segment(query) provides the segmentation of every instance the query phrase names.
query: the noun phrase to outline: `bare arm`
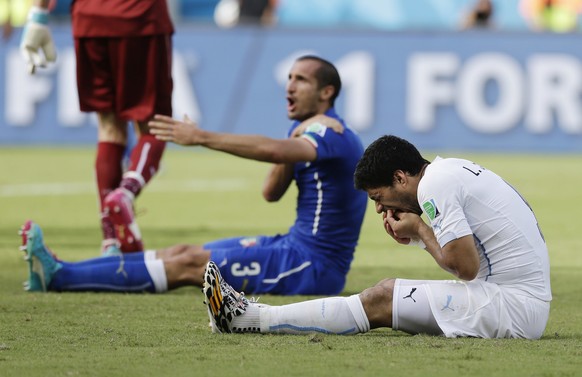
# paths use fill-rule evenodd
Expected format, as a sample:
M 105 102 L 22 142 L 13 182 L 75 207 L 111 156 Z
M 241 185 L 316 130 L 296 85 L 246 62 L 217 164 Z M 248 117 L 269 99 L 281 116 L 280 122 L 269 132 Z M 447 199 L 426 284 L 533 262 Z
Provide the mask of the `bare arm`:
M 294 164 L 290 163 L 284 164 L 276 164 L 271 170 L 265 181 L 263 188 L 263 196 L 268 202 L 277 201 L 285 194 L 293 179 Z M 293 138 L 299 137 L 306 132 L 309 126 L 315 123 L 319 123 L 331 129 L 337 133 L 342 134 L 344 130 L 343 126 L 338 120 L 322 114 L 319 114 L 307 119 L 299 124 L 293 131 L 290 137 Z
M 479 257 L 478 252 L 475 246 L 473 236 L 469 235 L 459 238 L 448 243 L 441 248 L 431 228 L 416 214 L 399 212 L 396 217 L 392 211 L 387 211 L 385 226 L 388 233 L 399 243 L 407 244 L 411 239 L 416 240 L 421 239 L 425 245 L 425 249 L 435 260 L 440 267 L 461 279 L 466 280 L 472 280 L 477 276 L 479 269 Z
M 423 222 L 424 228 L 421 232 L 421 238 L 426 245 L 425 249 L 435 260 L 440 267 L 461 279 L 469 281 L 474 279 L 477 275 L 479 271 L 479 258 L 472 234 L 468 235 L 449 242 L 441 248 L 435 237 L 431 228 Z
M 161 115 L 157 115 L 149 124 L 152 133 L 160 140 L 168 141 L 183 145 L 197 145 L 228 153 L 245 158 L 272 163 L 291 163 L 305 161 L 313 161 L 317 158 L 316 150 L 308 141 L 299 138 L 283 139 L 274 139 L 257 135 L 242 135 L 212 132 L 203 130 L 195 123 L 187 119 L 180 121 Z
M 426 249 L 434 258 L 441 267 L 461 279 L 466 280 L 473 280 L 477 275 L 479 271 L 479 258 L 477 250 L 475 246 L 473 236 L 468 235 L 452 241 L 448 243 L 441 249 L 437 242 L 435 247 L 431 247 Z
M 294 164 L 290 163 L 285 164 L 274 164 L 265 180 L 263 187 L 263 197 L 269 202 L 273 202 L 277 201 L 285 194 L 293 179 Z

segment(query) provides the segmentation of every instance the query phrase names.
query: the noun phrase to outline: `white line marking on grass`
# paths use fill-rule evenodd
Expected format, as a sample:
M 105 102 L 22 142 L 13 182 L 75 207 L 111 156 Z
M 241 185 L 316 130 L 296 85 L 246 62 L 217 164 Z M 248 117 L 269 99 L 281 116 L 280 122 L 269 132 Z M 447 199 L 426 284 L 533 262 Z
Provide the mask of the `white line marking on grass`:
M 6 185 L 0 185 L 0 197 L 16 197 L 39 196 L 56 196 L 90 194 L 96 193 L 96 188 L 94 183 L 84 182 L 73 182 L 69 183 L 61 182 L 53 183 L 38 183 Z M 162 181 L 152 181 L 152 185 L 146 188 L 147 191 L 168 193 L 175 192 L 224 192 L 239 191 L 251 188 L 251 181 L 243 179 L 215 179 L 211 180 L 207 179 L 194 179 L 196 180 Z

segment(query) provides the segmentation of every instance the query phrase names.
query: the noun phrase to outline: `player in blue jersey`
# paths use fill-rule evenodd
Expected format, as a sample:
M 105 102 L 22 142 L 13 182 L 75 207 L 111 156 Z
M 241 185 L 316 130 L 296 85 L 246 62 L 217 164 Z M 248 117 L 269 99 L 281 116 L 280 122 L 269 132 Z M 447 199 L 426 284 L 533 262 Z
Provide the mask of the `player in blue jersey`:
M 236 289 L 251 293 L 266 293 L 286 295 L 301 294 L 338 294 L 343 290 L 360 232 L 367 203 L 366 194 L 354 188 L 353 177 L 356 165 L 363 153 L 363 146 L 359 138 L 335 112 L 334 103 L 341 89 L 341 80 L 336 68 L 327 61 L 315 56 L 303 56 L 295 61 L 290 71 L 287 85 L 288 117 L 294 121 L 286 139 L 273 139 L 261 136 L 216 133 L 203 130 L 190 120 L 180 121 L 159 114 L 150 124 L 152 132 L 158 139 L 185 145 L 199 145 L 245 158 L 274 163 L 263 187 L 263 196 L 268 201 L 278 201 L 294 181 L 298 188 L 297 207 L 297 218 L 287 234 L 271 236 L 240 237 L 215 241 L 201 246 L 184 244 L 170 247 L 156 252 L 134 253 L 95 259 L 75 264 L 60 262 L 53 258 L 44 245 L 40 228 L 36 224 L 28 223 L 23 227 L 23 244 L 30 263 L 29 290 L 82 291 L 145 291 L 160 292 L 186 285 L 202 285 L 205 266 L 212 259 L 219 267 L 221 272 Z

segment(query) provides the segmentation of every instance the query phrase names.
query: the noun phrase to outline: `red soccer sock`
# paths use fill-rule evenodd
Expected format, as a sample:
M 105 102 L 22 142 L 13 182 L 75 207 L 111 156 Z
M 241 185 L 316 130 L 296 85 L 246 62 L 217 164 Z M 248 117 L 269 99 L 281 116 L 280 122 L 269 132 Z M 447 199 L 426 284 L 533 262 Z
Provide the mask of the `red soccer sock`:
M 102 212 L 101 217 L 101 225 L 103 237 L 102 250 L 103 252 L 109 246 L 118 243 L 116 236 L 115 229 L 108 215 L 103 214 Z
M 122 161 L 125 149 L 124 145 L 107 142 L 99 142 L 97 146 L 97 152 L 95 165 L 96 178 L 101 211 L 103 207 L 103 201 L 108 194 L 119 186 L 122 178 Z
M 96 177 L 98 193 L 100 201 L 101 221 L 103 236 L 103 240 L 108 240 L 115 239 L 115 231 L 108 218 L 103 212 L 103 201 L 108 194 L 119 186 L 122 178 L 122 162 L 125 150 L 125 146 L 120 144 L 105 142 L 99 142 L 97 146 L 97 152 L 95 166 Z
M 120 187 L 127 189 L 137 197 L 142 189 L 151 179 L 157 171 L 165 148 L 166 143 L 156 139 L 152 134 L 145 134 L 140 137 L 137 144 L 132 151 L 130 159 L 130 169 L 125 173 L 122 181 Z

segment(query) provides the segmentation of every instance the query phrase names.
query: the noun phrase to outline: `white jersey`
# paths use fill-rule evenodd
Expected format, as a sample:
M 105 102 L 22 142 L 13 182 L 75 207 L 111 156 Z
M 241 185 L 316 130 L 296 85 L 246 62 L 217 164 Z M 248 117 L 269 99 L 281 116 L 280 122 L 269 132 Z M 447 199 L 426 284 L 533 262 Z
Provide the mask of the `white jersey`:
M 540 300 L 550 301 L 552 297 L 550 285 L 549 258 L 547 248 L 533 211 L 516 190 L 496 174 L 468 160 L 437 157 L 426 169 L 418 188 L 418 200 L 425 214 L 430 221 L 431 226 L 441 247 L 453 240 L 472 234 L 480 256 L 480 268 L 477 279 L 518 289 Z

